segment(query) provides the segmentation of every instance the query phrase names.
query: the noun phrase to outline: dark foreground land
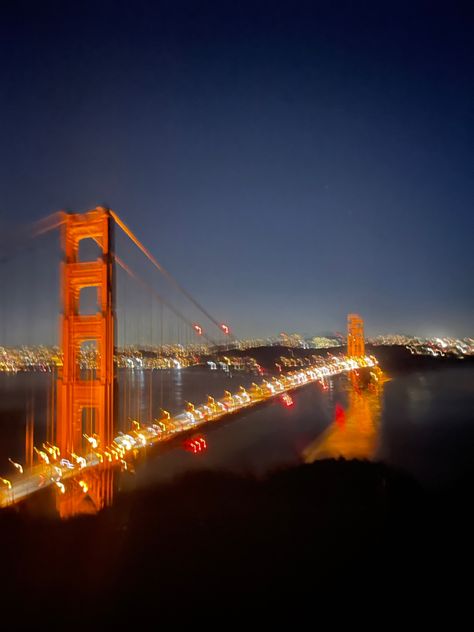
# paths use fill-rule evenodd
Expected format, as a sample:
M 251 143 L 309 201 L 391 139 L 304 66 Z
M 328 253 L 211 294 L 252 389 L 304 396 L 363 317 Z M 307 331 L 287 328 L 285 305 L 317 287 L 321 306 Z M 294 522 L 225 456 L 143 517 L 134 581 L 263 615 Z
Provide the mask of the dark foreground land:
M 378 594 L 385 593 L 397 608 L 407 599 L 428 591 L 440 593 L 465 585 L 465 569 L 471 575 L 473 519 L 470 515 L 473 477 L 461 481 L 452 489 L 430 496 L 408 477 L 381 464 L 327 460 L 277 472 L 262 481 L 226 473 L 204 472 L 186 475 L 169 484 L 118 498 L 113 507 L 95 516 L 87 516 L 64 522 L 31 517 L 28 508 L 0 513 L 2 611 L 23 624 L 52 620 L 65 623 L 68 630 L 81 620 L 91 623 L 81 629 L 95 629 L 100 621 L 119 623 L 138 622 L 151 616 L 202 617 L 208 613 L 225 612 L 227 622 L 234 612 L 254 612 L 274 620 L 281 608 L 296 608 L 300 614 L 324 609 L 326 594 L 343 604 L 347 597 L 359 596 L 370 611 Z

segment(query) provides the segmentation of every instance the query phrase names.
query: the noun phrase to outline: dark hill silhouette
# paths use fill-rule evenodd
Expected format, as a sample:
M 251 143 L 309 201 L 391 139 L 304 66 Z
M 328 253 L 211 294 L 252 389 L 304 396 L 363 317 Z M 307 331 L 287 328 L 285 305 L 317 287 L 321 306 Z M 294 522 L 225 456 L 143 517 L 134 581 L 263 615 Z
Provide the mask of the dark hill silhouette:
M 397 345 L 376 346 L 366 345 L 367 354 L 374 354 L 378 360 L 382 369 L 388 371 L 398 371 L 436 369 L 451 365 L 465 364 L 474 362 L 474 357 L 466 357 L 461 360 L 453 356 L 439 357 L 416 355 L 412 355 L 406 347 Z M 220 356 L 228 355 L 242 357 L 248 356 L 253 358 L 264 368 L 268 370 L 275 370 L 275 363 L 279 362 L 280 356 L 299 358 L 311 358 L 311 356 L 318 356 L 325 357 L 329 354 L 337 355 L 345 353 L 345 347 L 337 347 L 326 349 L 305 349 L 282 346 L 263 346 L 244 350 L 234 350 L 222 352 Z
M 168 484 L 127 495 L 119 495 L 114 506 L 93 517 L 87 516 L 64 522 L 34 518 L 24 509 L 0 513 L 0 534 L 3 548 L 1 572 L 2 598 L 11 607 L 20 607 L 25 594 L 32 603 L 21 619 L 34 618 L 35 607 L 42 612 L 55 608 L 55 621 L 67 621 L 73 611 L 79 617 L 77 603 L 86 604 L 87 616 L 112 622 L 135 621 L 146 606 L 170 615 L 188 607 L 233 608 L 238 600 L 240 610 L 255 606 L 261 609 L 282 599 L 288 605 L 328 591 L 371 591 L 396 585 L 401 574 L 404 590 L 415 589 L 417 582 L 435 582 L 446 572 L 455 573 L 453 563 L 462 554 L 465 561 L 473 524 L 466 507 L 471 481 L 463 481 L 452 494 L 429 496 L 409 477 L 382 464 L 357 461 L 329 460 L 274 472 L 262 481 L 225 472 L 189 473 Z

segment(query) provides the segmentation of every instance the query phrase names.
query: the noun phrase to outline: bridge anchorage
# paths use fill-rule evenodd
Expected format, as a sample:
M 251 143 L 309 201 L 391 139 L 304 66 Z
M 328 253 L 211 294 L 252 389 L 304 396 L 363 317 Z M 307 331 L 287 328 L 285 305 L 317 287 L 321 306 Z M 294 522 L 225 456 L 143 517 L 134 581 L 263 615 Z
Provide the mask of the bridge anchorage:
M 365 356 L 363 322 L 359 315 L 348 314 L 347 355 L 314 358 L 314 364 L 278 374 L 246 389 L 242 387 L 235 394 L 227 390 L 220 400 L 211 395 L 200 406 L 188 402 L 183 413 L 173 414 L 163 410 L 163 401 L 159 402 L 162 413 L 154 420 L 151 402 L 149 414 L 130 416 L 125 432 L 119 432 L 119 400 L 117 395 L 118 370 L 129 371 L 128 356 L 124 352 L 120 370 L 117 343 L 118 324 L 116 314 L 116 263 L 154 299 L 167 307 L 172 317 L 187 326 L 191 335 L 215 345 L 206 330 L 194 320 L 196 313 L 229 340 L 230 328 L 213 317 L 185 290 L 169 274 L 114 212 L 106 208 L 98 207 L 87 212 L 55 215 L 49 229 L 47 221 L 41 225 L 41 232 L 60 227 L 62 244 L 60 340 L 61 356 L 56 384 L 56 409 L 49 432 L 49 443 L 43 445 L 43 449 L 33 448 L 32 415 L 28 422 L 25 470 L 8 480 L 0 479 L 8 488 L 0 487 L 0 507 L 17 503 L 43 488 L 56 485 L 57 489 L 56 504 L 61 517 L 67 518 L 78 514 L 96 512 L 111 503 L 113 495 L 113 472 L 116 467 L 127 469 L 131 458 L 148 447 L 191 433 L 204 424 L 211 423 L 277 397 L 290 401 L 289 393 L 311 382 L 325 383 L 328 378 L 345 372 L 357 381 L 357 368 L 377 366 L 376 358 Z M 187 318 L 172 304 L 164 300 L 149 283 L 143 281 L 114 251 L 117 226 L 146 258 L 156 274 L 156 270 L 185 297 L 195 311 L 193 318 Z M 88 289 L 95 293 L 95 311 L 84 314 L 81 308 L 81 295 Z M 95 352 L 93 365 L 86 376 L 81 353 L 85 345 L 93 345 Z M 92 241 L 99 253 L 95 259 L 83 260 L 81 246 L 86 241 Z M 181 365 L 175 358 L 167 365 L 160 356 L 159 368 Z M 34 451 L 41 462 L 33 464 L 30 456 Z M 150 403 L 152 394 L 152 383 L 150 378 Z M 161 340 L 160 350 L 166 347 Z

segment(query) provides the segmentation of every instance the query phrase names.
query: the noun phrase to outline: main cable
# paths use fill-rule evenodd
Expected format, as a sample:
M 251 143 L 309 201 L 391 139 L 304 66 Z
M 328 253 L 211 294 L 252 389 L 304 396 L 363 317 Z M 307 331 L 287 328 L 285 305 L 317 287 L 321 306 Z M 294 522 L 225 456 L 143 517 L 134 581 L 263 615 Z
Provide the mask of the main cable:
M 139 276 L 116 254 L 113 255 L 115 261 L 128 275 L 139 283 L 149 292 L 157 298 L 159 302 L 165 305 L 177 316 L 190 327 L 194 330 L 193 324 L 182 314 L 170 302 L 165 299 L 151 286 Z M 211 344 L 215 346 L 218 344 L 213 339 L 203 332 L 202 336 Z
M 110 214 L 116 223 L 129 238 L 141 251 L 158 270 L 184 295 L 191 301 L 196 308 L 200 311 L 214 324 L 215 324 L 221 332 L 222 328 L 218 320 L 213 317 L 169 272 L 165 269 L 127 226 L 118 216 L 114 211 L 110 210 Z

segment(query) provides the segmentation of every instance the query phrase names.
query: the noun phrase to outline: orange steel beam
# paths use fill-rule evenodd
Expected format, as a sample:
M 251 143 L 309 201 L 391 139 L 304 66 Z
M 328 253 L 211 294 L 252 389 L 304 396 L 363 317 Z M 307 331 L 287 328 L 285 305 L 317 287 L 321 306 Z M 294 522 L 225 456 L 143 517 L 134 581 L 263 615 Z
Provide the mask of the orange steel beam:
M 62 495 L 58 496 L 57 508 L 62 519 L 67 519 L 78 515 L 91 514 L 95 514 L 105 506 L 111 504 L 113 495 L 114 472 L 110 466 L 103 466 L 96 470 L 85 471 L 75 479 L 69 481 L 65 493 Z
M 357 314 L 349 314 L 347 318 L 347 355 L 351 357 L 360 357 L 365 355 L 364 325 L 363 319 Z
M 33 409 L 32 402 L 29 402 L 27 412 L 25 434 L 25 465 L 27 468 L 31 468 L 33 464 L 33 457 L 34 435 L 34 422 Z
M 62 300 L 61 343 L 63 354 L 63 365 L 58 375 L 57 388 L 57 416 L 55 434 L 55 442 L 64 458 L 69 458 L 72 453 L 79 454 L 83 453 L 85 425 L 89 424 L 86 433 L 96 435 L 103 446 L 110 445 L 114 435 L 114 393 L 115 387 L 114 364 L 115 301 L 113 266 L 113 224 L 109 210 L 99 207 L 83 214 L 65 214 L 62 223 L 62 243 L 64 258 L 61 269 Z M 79 485 L 58 496 L 57 504 L 60 515 L 64 518 L 89 511 L 91 506 L 97 511 L 111 502 L 113 490 L 111 475 L 103 471 L 99 476 L 92 477 L 86 485 L 87 497 L 93 502 L 87 505 L 85 491 Z M 79 366 L 79 355 L 81 344 L 86 341 L 96 341 L 99 353 L 99 364 L 96 376 L 89 380 L 82 379 Z M 80 291 L 87 287 L 97 288 L 98 310 L 94 315 L 80 314 Z M 97 261 L 79 261 L 79 243 L 87 238 L 95 240 L 102 251 Z
M 113 437 L 114 412 L 113 407 L 114 375 L 114 297 L 113 284 L 112 225 L 110 211 L 99 207 L 86 213 L 65 215 L 62 225 L 62 235 L 64 258 L 61 270 L 63 312 L 61 322 L 61 345 L 63 353 L 63 366 L 58 377 L 56 443 L 66 459 L 71 452 L 81 454 L 83 445 L 83 411 L 91 408 L 95 413 L 95 424 L 94 431 L 103 445 L 108 445 Z M 79 368 L 79 351 L 84 341 L 96 341 L 99 352 L 99 366 L 96 379 L 86 381 L 81 379 Z M 79 313 L 80 291 L 86 287 L 97 287 L 99 308 L 94 315 L 83 315 Z M 88 238 L 95 239 L 100 245 L 103 254 L 95 261 L 79 262 L 79 241 Z

